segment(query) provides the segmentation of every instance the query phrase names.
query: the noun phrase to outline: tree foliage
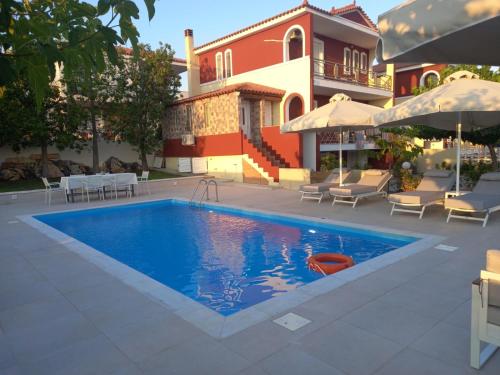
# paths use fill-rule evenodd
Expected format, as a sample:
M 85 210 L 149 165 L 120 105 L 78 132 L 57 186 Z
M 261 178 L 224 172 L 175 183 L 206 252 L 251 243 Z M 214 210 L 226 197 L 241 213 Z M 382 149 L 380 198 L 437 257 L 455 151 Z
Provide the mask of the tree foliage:
M 109 117 L 110 107 L 110 102 L 115 99 L 116 82 L 123 66 L 123 59 L 120 55 L 115 66 L 106 61 L 105 70 L 100 73 L 95 70 L 81 70 L 81 74 L 76 74 L 69 78 L 65 78 L 66 88 L 67 93 L 73 98 L 72 104 L 78 106 L 84 123 L 87 127 L 90 125 L 92 136 L 92 143 L 91 147 L 93 156 L 93 162 L 92 169 L 96 174 L 100 168 L 98 141 L 102 134 L 103 128 L 99 126 L 98 122 Z
M 141 45 L 139 56 L 125 58 L 124 65 L 116 79 L 116 85 L 114 95 L 112 116 L 107 119 L 113 131 L 126 141 L 135 147 L 139 153 L 144 171 L 148 169 L 147 155 L 157 151 L 161 143 L 161 127 L 167 108 L 176 98 L 180 84 L 180 79 L 172 67 L 173 52 L 170 46 L 161 44 L 159 48 L 153 51 L 148 45 Z
M 500 69 L 493 70 L 490 66 L 462 65 L 451 65 L 442 70 L 440 81 L 435 84 L 425 87 L 419 87 L 414 90 L 414 95 L 419 95 L 432 89 L 439 85 L 443 84 L 445 79 L 450 75 L 459 71 L 466 70 L 478 75 L 480 79 L 498 82 L 500 82 Z M 497 168 L 498 162 L 495 150 L 495 146 L 500 140 L 500 123 L 499 126 L 468 132 L 462 131 L 462 139 L 471 143 L 486 146 L 489 150 L 492 160 L 493 167 Z M 424 126 L 413 126 L 404 130 L 406 135 L 427 140 L 447 138 L 456 136 L 455 131 L 447 131 Z
M 48 146 L 55 146 L 60 149 L 69 148 L 81 149 L 82 145 L 82 140 L 78 132 L 78 128 L 81 123 L 81 115 L 77 106 L 72 103 L 73 99 L 62 94 L 57 86 L 50 86 L 48 94 L 44 98 L 38 111 L 35 105 L 35 93 L 27 81 L 18 80 L 5 88 L 3 95 L 0 99 L 0 117 L 1 121 L 0 132 L 0 145 L 10 145 L 16 152 L 22 148 L 32 146 L 41 148 L 42 175 L 47 177 L 48 167 Z
M 22 77 L 29 83 L 38 107 L 42 104 L 43 97 L 51 91 L 49 83 L 56 77 L 56 65 L 64 65 L 64 74 L 69 77 L 83 69 L 102 72 L 106 64 L 105 60 L 106 56 L 113 64 L 118 60 L 115 45 L 130 42 L 136 52 L 139 34 L 132 21 L 139 18 L 139 10 L 132 0 L 98 0 L 97 6 L 81 0 L 1 0 L 0 5 L 0 87 L 8 84 Z M 154 6 L 155 0 L 144 0 L 147 7 L 149 19 L 153 18 L 155 10 Z

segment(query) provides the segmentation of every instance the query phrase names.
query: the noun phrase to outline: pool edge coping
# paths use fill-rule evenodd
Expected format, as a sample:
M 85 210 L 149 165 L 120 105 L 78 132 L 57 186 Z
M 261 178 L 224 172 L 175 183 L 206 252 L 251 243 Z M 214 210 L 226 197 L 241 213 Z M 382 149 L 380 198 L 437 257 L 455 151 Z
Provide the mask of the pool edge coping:
M 216 203 L 201 203 L 205 207 L 211 208 L 223 207 L 257 214 L 291 218 L 357 229 L 364 229 L 376 232 L 381 232 L 418 238 L 418 240 L 369 260 L 336 274 L 327 276 L 281 295 L 264 301 L 226 317 L 119 261 L 38 220 L 35 216 L 118 206 L 168 200 L 190 202 L 183 198 L 167 197 L 163 198 L 124 203 L 123 202 L 97 206 L 22 215 L 16 217 L 68 249 L 140 292 L 148 296 L 178 316 L 215 338 L 225 338 L 263 321 L 273 319 L 279 314 L 292 309 L 318 296 L 332 291 L 347 283 L 361 278 L 367 275 L 432 247 L 443 241 L 446 237 L 368 225 L 308 216 Z

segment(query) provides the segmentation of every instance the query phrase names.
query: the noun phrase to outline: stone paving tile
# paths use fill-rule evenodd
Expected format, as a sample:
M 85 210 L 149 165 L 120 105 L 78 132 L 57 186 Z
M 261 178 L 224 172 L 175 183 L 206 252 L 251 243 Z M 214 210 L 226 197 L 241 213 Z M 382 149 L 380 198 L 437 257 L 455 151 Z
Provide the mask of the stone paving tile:
M 463 373 L 462 369 L 450 365 L 412 349 L 405 349 L 400 353 L 388 362 L 379 370 L 374 374 L 379 375 L 456 375 Z
M 0 311 L 14 308 L 18 306 L 35 302 L 45 300 L 59 296 L 59 292 L 49 283 L 46 281 L 39 281 L 35 283 L 30 282 L 26 282 L 23 280 L 22 284 L 9 284 L 9 289 L 0 293 Z
M 321 295 L 310 300 L 304 305 L 300 307 L 313 311 L 315 311 L 329 315 L 332 319 L 336 319 L 375 299 L 376 297 L 368 292 L 353 288 L 349 283 L 331 292 Z
M 471 300 L 468 300 L 459 306 L 444 319 L 445 323 L 469 330 L 471 322 Z
M 125 327 L 131 330 L 131 326 L 138 325 L 146 321 L 159 317 L 164 317 L 171 313 L 159 304 L 151 300 L 147 297 L 141 294 L 137 293 L 126 298 L 115 301 L 111 304 L 103 304 L 95 305 L 87 309 L 81 310 L 82 314 L 87 318 L 99 329 L 106 334 L 111 334 L 123 331 Z
M 315 375 L 340 375 L 345 374 L 340 371 L 320 360 L 301 350 L 296 345 L 290 345 L 263 360 L 259 364 L 265 371 L 271 375 L 279 375 L 283 374 L 290 375 L 301 375 L 309 373 L 313 373 Z
M 24 374 L 51 375 L 73 375 L 108 374 L 112 373 L 121 374 L 134 364 L 122 353 L 103 335 L 99 335 L 67 346 L 36 362 L 25 365 L 22 369 Z
M 348 374 L 359 375 L 370 374 L 396 355 L 404 346 L 343 322 L 337 321 L 328 326 L 312 333 L 300 340 L 304 350 L 311 355 Z
M 15 332 L 38 326 L 43 322 L 48 322 L 65 316 L 69 314 L 77 312 L 76 308 L 63 297 L 61 296 L 56 296 L 49 299 L 36 301 L 31 303 L 21 305 L 11 309 L 0 311 L 0 325 L 5 333 L 14 333 Z
M 10 333 L 5 334 L 9 346 L 12 352 L 18 361 L 23 363 L 36 361 L 58 350 L 83 340 L 97 336 L 100 333 L 79 313 L 70 313 L 60 318 L 49 321 L 41 321 L 37 326 L 33 326 Z
M 6 369 L 14 367 L 16 363 L 13 355 L 10 349 L 6 338 L 2 331 L 0 331 L 0 374 L 2 373 L 2 369 L 6 371 Z
M 433 318 L 429 318 L 402 308 L 393 306 L 378 300 L 366 305 L 344 317 L 340 320 L 393 341 L 406 345 L 412 342 L 417 338 L 421 336 L 439 321 Z
M 445 323 L 439 323 L 418 340 L 409 346 L 423 353 L 452 365 L 459 367 L 468 367 L 469 361 L 470 332 L 466 329 L 462 329 Z
M 215 374 L 220 375 L 237 374 L 250 366 L 250 362 L 227 348 L 214 339 L 206 335 L 200 335 L 187 342 L 156 354 L 146 359 L 139 364 L 140 368 L 147 374 L 162 374 L 189 375 L 193 374 L 202 375 L 211 375 Z
M 166 316 L 160 316 L 153 319 L 148 319 L 131 326 L 124 326 L 112 333 L 107 334 L 111 341 L 124 353 L 135 362 L 139 362 L 166 349 L 179 345 L 201 334 L 199 330 L 180 318 L 166 311 Z
M 88 287 L 69 292 L 63 294 L 80 310 L 84 310 L 95 306 L 104 305 L 111 305 L 120 300 L 129 298 L 139 293 L 135 290 L 121 282 L 114 279 L 112 281 L 101 284 L 97 287 Z
M 283 328 L 275 324 L 271 321 L 265 321 L 235 334 L 221 341 L 222 344 L 233 351 L 253 362 L 258 362 L 264 358 L 278 351 L 287 345 L 290 332 Z
M 417 313 L 427 317 L 440 319 L 446 317 L 463 303 L 463 299 L 460 299 L 436 292 L 433 290 L 426 290 L 414 285 L 410 282 L 402 286 L 395 288 L 383 296 L 380 297 L 379 301 L 390 305 L 402 307 L 406 309 Z

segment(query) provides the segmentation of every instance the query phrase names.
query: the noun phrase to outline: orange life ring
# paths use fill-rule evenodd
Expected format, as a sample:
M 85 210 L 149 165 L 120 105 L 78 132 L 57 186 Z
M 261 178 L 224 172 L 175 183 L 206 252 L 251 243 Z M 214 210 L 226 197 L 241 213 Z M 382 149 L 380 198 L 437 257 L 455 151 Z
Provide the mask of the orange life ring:
M 350 267 L 354 265 L 352 257 L 337 253 L 321 253 L 310 256 L 308 259 L 308 267 L 312 270 L 328 275 L 335 273 Z

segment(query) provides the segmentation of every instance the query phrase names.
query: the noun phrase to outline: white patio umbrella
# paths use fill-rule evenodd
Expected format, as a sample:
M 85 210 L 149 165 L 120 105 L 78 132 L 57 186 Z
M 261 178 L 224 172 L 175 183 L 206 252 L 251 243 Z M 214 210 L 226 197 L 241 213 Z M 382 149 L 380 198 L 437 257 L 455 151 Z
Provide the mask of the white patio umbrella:
M 484 65 L 500 65 L 500 48 L 496 48 L 500 39 L 500 0 L 410 0 L 380 15 L 378 19 L 378 26 L 381 39 L 377 48 L 377 58 L 378 62 L 439 63 L 450 63 Z
M 471 78 L 476 76 L 469 72 L 461 71 L 450 75 L 444 84 L 391 108 L 374 115 L 373 121 L 380 127 L 389 127 L 413 125 L 423 125 L 439 129 L 450 130 L 457 130 L 457 151 L 456 192 L 459 193 L 461 146 L 461 130 L 470 131 L 500 125 L 500 83 Z
M 314 110 L 302 116 L 283 124 L 281 128 L 281 133 L 292 132 L 304 132 L 311 131 L 318 132 L 331 130 L 336 127 L 340 132 L 339 157 L 339 175 L 340 185 L 342 185 L 342 166 L 343 162 L 342 158 L 343 130 L 363 130 L 375 127 L 372 118 L 376 113 L 382 112 L 382 108 L 369 105 L 353 101 L 345 94 L 340 93 L 335 95 L 331 98 L 329 103 Z

